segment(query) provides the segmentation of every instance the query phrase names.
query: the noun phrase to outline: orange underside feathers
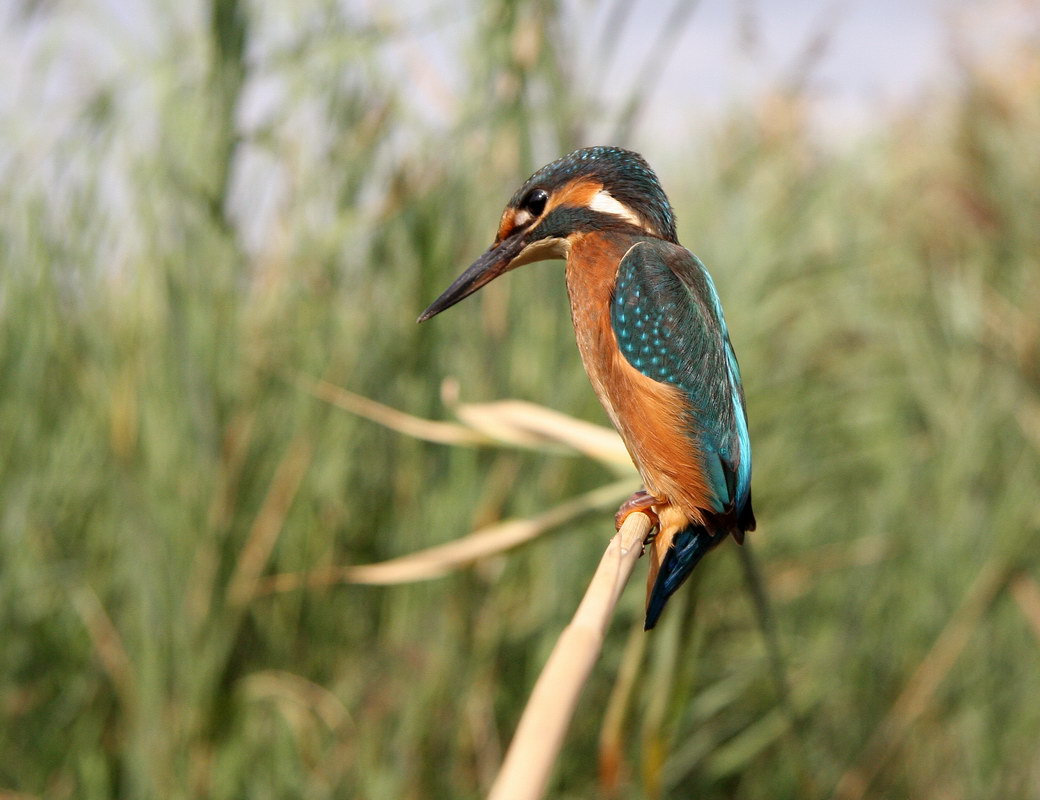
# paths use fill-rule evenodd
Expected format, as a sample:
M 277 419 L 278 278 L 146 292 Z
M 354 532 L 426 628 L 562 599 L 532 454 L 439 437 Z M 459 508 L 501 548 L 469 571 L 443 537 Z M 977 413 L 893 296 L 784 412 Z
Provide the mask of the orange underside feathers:
M 655 510 L 662 520 L 654 551 L 663 555 L 674 534 L 689 524 L 703 522 L 699 508 L 712 508 L 710 489 L 695 442 L 689 435 L 689 418 L 687 401 L 677 387 L 650 379 L 631 366 L 620 351 L 610 320 L 611 291 L 618 266 L 628 248 L 624 245 L 594 234 L 573 238 L 567 270 L 567 281 L 577 342 L 593 387 L 623 439 L 644 481 L 646 490 L 663 501 Z

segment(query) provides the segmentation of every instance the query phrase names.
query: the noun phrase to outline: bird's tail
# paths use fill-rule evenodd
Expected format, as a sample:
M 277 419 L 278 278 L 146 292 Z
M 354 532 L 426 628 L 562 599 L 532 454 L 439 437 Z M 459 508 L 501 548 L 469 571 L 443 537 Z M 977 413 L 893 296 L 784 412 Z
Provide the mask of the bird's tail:
M 686 579 L 704 555 L 725 538 L 725 534 L 718 536 L 712 536 L 703 525 L 692 525 L 675 533 L 670 544 L 663 544 L 667 549 L 661 561 L 648 596 L 644 630 L 650 630 L 655 626 L 668 599 Z

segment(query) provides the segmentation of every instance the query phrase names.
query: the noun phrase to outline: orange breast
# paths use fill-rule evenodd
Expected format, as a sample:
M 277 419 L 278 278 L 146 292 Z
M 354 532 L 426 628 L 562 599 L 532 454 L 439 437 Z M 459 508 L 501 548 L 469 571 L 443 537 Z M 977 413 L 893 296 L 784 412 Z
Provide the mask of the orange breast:
M 642 477 L 647 491 L 667 502 L 654 510 L 661 516 L 662 532 L 670 534 L 692 522 L 703 523 L 699 508 L 711 508 L 710 492 L 699 454 L 690 436 L 686 399 L 676 387 L 650 379 L 631 366 L 620 352 L 610 321 L 611 291 L 618 266 L 631 243 L 591 234 L 573 240 L 567 264 L 567 284 L 578 347 L 594 390 L 623 439 Z

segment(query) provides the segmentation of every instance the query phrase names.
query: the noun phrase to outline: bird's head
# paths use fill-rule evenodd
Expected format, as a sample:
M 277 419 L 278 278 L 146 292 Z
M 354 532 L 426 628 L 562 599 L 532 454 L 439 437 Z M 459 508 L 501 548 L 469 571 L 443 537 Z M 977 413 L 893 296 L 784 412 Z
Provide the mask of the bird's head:
M 421 323 L 473 293 L 496 277 L 519 266 L 547 259 L 566 258 L 576 237 L 595 232 L 627 232 L 637 236 L 651 236 L 677 243 L 674 214 L 657 177 L 644 159 L 637 153 L 617 147 L 591 147 L 575 151 L 545 166 L 532 175 L 513 196 L 503 213 L 495 242 L 418 318 Z

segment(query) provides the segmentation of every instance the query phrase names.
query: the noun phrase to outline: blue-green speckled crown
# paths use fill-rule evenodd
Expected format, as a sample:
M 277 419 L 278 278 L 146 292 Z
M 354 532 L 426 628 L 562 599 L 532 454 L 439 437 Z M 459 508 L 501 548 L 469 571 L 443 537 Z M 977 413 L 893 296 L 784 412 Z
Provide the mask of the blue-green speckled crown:
M 598 180 L 613 197 L 649 221 L 661 234 L 662 238 L 677 243 L 675 217 L 672 208 L 656 175 L 643 157 L 636 152 L 613 146 L 597 146 L 576 150 L 541 168 L 531 176 L 512 198 L 511 205 L 518 206 L 526 194 L 534 188 L 542 188 L 550 192 L 577 178 L 590 177 Z

